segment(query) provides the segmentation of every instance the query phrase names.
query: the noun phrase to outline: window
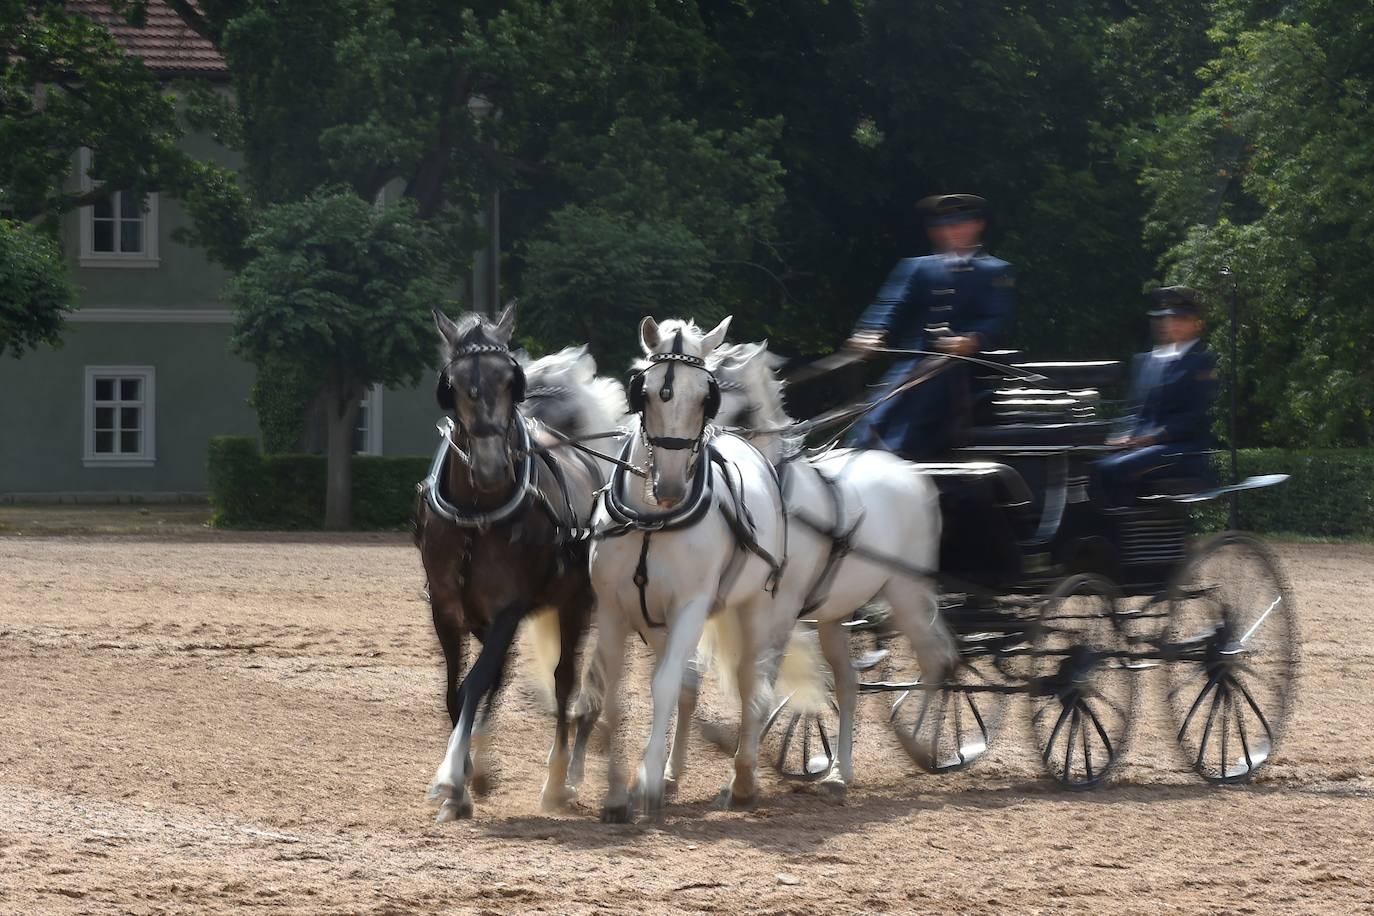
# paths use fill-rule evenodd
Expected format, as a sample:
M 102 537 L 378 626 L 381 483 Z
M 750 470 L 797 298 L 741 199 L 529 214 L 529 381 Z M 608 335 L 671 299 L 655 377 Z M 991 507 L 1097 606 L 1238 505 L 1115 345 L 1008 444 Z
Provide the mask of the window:
M 372 386 L 361 401 L 354 432 L 353 451 L 356 454 L 382 455 L 382 385 Z
M 127 191 L 116 191 L 81 210 L 81 241 L 80 262 L 83 267 L 156 267 L 158 263 L 158 195 L 154 193 L 141 197 Z M 89 177 L 90 151 L 83 149 L 80 155 L 81 188 L 87 192 L 97 186 Z
M 154 464 L 155 447 L 154 371 L 152 367 L 95 367 L 85 368 L 85 402 L 84 463 L 89 466 L 150 467 Z

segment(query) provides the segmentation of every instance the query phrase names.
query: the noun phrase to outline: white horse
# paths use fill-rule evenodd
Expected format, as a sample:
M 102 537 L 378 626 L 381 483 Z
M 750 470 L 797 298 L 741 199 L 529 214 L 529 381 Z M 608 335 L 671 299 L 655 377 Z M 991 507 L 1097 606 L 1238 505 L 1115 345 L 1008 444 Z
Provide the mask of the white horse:
M 648 472 L 642 485 L 618 469 L 594 516 L 595 537 L 590 558 L 591 578 L 598 597 L 596 654 L 579 707 L 584 722 L 596 714 L 591 704 L 604 695 L 604 717 L 611 735 L 607 793 L 601 819 L 621 823 L 635 816 L 616 738 L 620 716 L 618 685 L 623 673 L 626 636 L 635 631 L 651 646 L 658 660 L 652 678 L 652 726 L 635 783 L 648 813 L 657 817 L 662 809 L 669 721 L 678 700 L 684 674 L 709 620 L 731 619 L 730 636 L 738 640 L 736 681 L 741 705 L 741 727 L 734 774 L 725 799 L 732 806 L 750 806 L 757 797 L 756 765 L 763 710 L 756 692 L 758 667 L 778 615 L 773 590 L 786 549 L 784 510 L 773 469 L 759 452 L 741 438 L 712 434 L 708 427 L 718 393 L 704 361 L 724 339 L 729 318 L 705 335 L 690 321 L 644 319 L 640 326 L 641 345 L 649 360 L 630 387 L 630 407 L 639 414 L 621 457 Z
M 820 787 L 829 799 L 842 800 L 853 777 L 853 727 L 858 685 L 843 624 L 859 607 L 880 596 L 892 606 L 892 622 L 910 642 L 926 681 L 942 680 L 959 662 L 955 640 L 939 612 L 937 596 L 931 577 L 911 575 L 909 569 L 936 570 L 942 522 L 935 485 L 912 465 L 886 452 L 840 449 L 812 459 L 799 452 L 800 445 L 783 434 L 792 422 L 784 411 L 781 386 L 774 374 L 777 362 L 764 344 L 743 344 L 717 350 L 711 364 L 723 394 L 719 422 L 756 431 L 751 441 L 780 471 L 788 520 L 788 559 L 776 601 L 816 621 L 822 650 L 833 675 L 840 716 L 838 752 Z M 847 540 L 855 552 L 839 556 L 831 551 L 836 539 Z M 906 569 L 875 560 L 874 556 L 898 558 Z

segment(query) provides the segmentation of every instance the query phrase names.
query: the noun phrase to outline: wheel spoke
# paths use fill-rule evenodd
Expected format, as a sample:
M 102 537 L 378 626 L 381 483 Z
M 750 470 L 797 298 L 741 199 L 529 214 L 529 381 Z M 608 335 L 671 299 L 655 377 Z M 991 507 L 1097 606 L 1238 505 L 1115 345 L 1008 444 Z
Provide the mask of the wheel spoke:
M 936 768 L 940 768 L 939 748 L 947 704 L 947 694 L 941 690 L 931 737 L 931 753 L 932 763 Z
M 1233 702 L 1232 692 L 1228 688 L 1220 694 L 1223 698 L 1221 710 L 1220 771 L 1223 779 L 1226 775 L 1228 770 L 1228 749 L 1229 729 L 1228 724 Z
M 1171 703 L 1185 687 L 1197 680 L 1207 675 L 1209 671 L 1204 667 L 1199 667 L 1196 671 L 1186 677 L 1172 688 L 1166 696 Z
M 1231 676 L 1230 681 L 1242 695 L 1259 720 L 1266 733 L 1267 737 L 1271 744 L 1275 741 L 1274 732 L 1264 714 L 1244 684 L 1238 679 Z
M 1076 701 L 1072 708 L 1067 742 L 1066 747 L 1062 781 L 1068 785 L 1071 781 L 1071 770 L 1074 746 L 1078 737 L 1081 715 Z
M 1236 709 L 1236 721 L 1238 734 L 1246 764 L 1247 773 L 1253 771 L 1254 767 L 1244 723 L 1244 709 Z
M 1207 747 L 1211 737 L 1215 719 L 1223 694 L 1223 689 L 1218 685 L 1206 721 L 1202 737 L 1199 746 L 1196 762 L 1198 768 L 1202 767 Z
M 1056 740 L 1065 722 L 1072 711 L 1073 707 L 1061 702 L 1061 712 L 1053 728 L 1042 755 L 1044 761 L 1048 764 Z
M 1084 727 L 1082 733 L 1082 743 L 1085 773 L 1085 780 L 1090 784 L 1093 780 L 1093 774 L 1089 732 L 1088 728 Z M 1084 712 L 1091 717 L 1091 713 L 1088 709 L 1085 702 L 1084 707 Z M 1100 732 L 1100 724 L 1098 727 Z
M 1109 762 L 1114 758 L 1114 752 L 1112 742 L 1105 729 L 1097 716 L 1093 711 L 1090 705 L 1083 703 L 1085 713 L 1090 720 L 1104 745 L 1107 754 L 1107 758 Z
M 962 738 L 963 720 L 962 715 L 963 703 L 956 701 L 954 705 L 954 746 L 955 752 L 960 764 L 965 763 L 964 752 L 964 744 Z
M 1183 721 L 1178 733 L 1178 740 L 1182 741 L 1185 735 L 1193 717 L 1208 693 L 1218 684 L 1218 676 L 1214 672 L 1209 678 L 1207 683 L 1194 701 Z
M 930 706 L 932 695 L 930 691 L 925 690 L 921 690 L 921 707 L 913 725 L 910 734 L 913 739 L 919 739 L 919 734 Z

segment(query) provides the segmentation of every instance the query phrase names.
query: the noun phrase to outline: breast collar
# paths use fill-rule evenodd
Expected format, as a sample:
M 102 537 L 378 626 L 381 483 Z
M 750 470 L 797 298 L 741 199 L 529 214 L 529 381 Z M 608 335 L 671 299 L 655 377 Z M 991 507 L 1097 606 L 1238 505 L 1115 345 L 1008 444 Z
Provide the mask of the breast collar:
M 450 453 L 457 451 L 451 440 L 454 427 L 453 419 L 445 416 L 437 425 L 441 438 L 430 465 L 429 473 L 419 488 L 431 510 L 448 522 L 464 528 L 484 529 L 508 519 L 523 508 L 534 489 L 534 465 L 528 430 L 521 413 L 515 410 L 515 422 L 520 430 L 520 444 L 521 464 L 516 473 L 517 484 L 511 497 L 499 507 L 486 511 L 464 509 L 447 501 L 440 491 L 440 482 L 445 464 Z
M 635 530 L 647 532 L 680 529 L 696 524 L 705 514 L 711 506 L 713 449 L 708 443 L 704 460 L 697 461 L 687 498 L 676 507 L 660 512 L 645 512 L 631 505 L 625 495 L 630 476 L 622 466 L 617 466 L 609 482 L 602 490 L 602 501 L 612 525 L 596 535 L 601 538 L 621 536 Z M 627 437 L 619 454 L 621 461 L 628 464 L 634 441 L 633 437 Z

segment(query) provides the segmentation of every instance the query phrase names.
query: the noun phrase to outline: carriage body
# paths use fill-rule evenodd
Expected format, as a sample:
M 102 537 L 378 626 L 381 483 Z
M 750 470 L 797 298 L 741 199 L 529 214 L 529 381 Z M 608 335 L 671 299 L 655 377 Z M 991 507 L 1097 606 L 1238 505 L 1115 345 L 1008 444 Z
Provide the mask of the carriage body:
M 876 640 L 857 666 L 880 671 L 861 682 L 861 691 L 894 697 L 888 721 L 911 758 L 931 773 L 963 769 L 985 756 L 1012 696 L 1028 697 L 1035 746 L 1048 773 L 1068 788 L 1090 788 L 1116 772 L 1132 741 L 1143 676 L 1162 671 L 1179 744 L 1193 769 L 1212 783 L 1247 781 L 1271 758 L 1292 709 L 1298 650 L 1295 607 L 1282 571 L 1264 544 L 1239 532 L 1196 538 L 1189 507 L 1235 490 L 1274 485 L 1284 477 L 1255 478 L 1229 488 L 1208 480 L 1177 480 L 1123 508 L 1105 504 L 1092 484 L 1091 463 L 1112 450 L 1103 444 L 1114 422 L 1101 415 L 1101 391 L 1119 378 L 1119 363 L 1097 362 L 1020 365 L 1045 377 L 1033 388 L 1011 388 L 999 377 L 974 380 L 975 425 L 964 431 L 964 444 L 943 460 L 917 464 L 939 487 L 943 527 L 939 575 L 942 609 L 960 644 L 963 665 L 951 680 L 935 684 L 891 676 L 881 619 L 860 618 L 853 627 Z M 790 768 L 793 776 L 819 771 L 819 759 Z M 788 745 L 777 758 L 784 772 Z M 824 722 L 809 724 L 823 738 Z

